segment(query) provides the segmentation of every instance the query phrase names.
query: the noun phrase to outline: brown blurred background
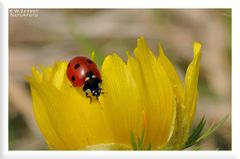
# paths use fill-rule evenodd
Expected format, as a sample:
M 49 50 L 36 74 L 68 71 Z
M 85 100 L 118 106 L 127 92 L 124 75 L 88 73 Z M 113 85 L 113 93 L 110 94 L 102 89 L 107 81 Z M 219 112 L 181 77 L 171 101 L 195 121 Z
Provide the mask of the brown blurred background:
M 229 9 L 213 9 L 209 10 L 201 9 L 159 9 L 149 10 L 137 9 L 131 10 L 125 9 L 111 10 L 113 9 L 99 10 L 80 9 L 74 10 L 62 10 L 58 9 L 44 10 L 43 9 L 30 11 L 26 10 L 19 10 L 21 14 L 15 14 L 17 10 L 9 10 L 9 116 L 9 150 L 31 150 L 48 149 L 35 122 L 32 110 L 32 106 L 29 85 L 25 79 L 26 76 L 31 75 L 31 67 L 41 65 L 48 66 L 52 66 L 55 61 L 62 60 L 67 61 L 75 55 L 84 54 L 88 56 L 91 51 L 96 51 L 97 62 L 100 66 L 104 57 L 110 53 L 117 52 L 122 58 L 126 59 L 125 51 L 132 52 L 136 45 L 136 39 L 142 35 L 146 38 L 149 47 L 157 54 L 158 47 L 158 43 L 161 42 L 167 55 L 177 68 L 183 80 L 186 69 L 192 58 L 192 44 L 195 40 L 201 42 L 203 47 L 202 52 L 201 68 L 199 86 L 199 97 L 197 111 L 194 124 L 196 125 L 204 114 L 206 117 L 208 127 L 212 122 L 221 120 L 226 114 L 230 114 L 229 118 L 221 128 L 202 143 L 202 149 L 207 150 L 231 150 L 231 10 Z M 31 16 L 22 14 L 31 12 Z

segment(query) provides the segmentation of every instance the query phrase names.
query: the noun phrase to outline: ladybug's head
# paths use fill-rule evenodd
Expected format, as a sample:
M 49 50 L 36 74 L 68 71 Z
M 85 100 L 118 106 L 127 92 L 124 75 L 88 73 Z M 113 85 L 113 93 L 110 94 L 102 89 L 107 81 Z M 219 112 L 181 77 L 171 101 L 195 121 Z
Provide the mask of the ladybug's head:
M 101 89 L 96 89 L 98 90 L 92 90 L 92 95 L 98 97 L 99 97 L 101 93 Z
M 83 89 L 85 92 L 90 92 L 92 93 L 92 97 L 93 96 L 99 97 L 101 93 L 101 84 L 102 80 L 96 77 L 94 78 L 92 78 L 93 76 L 91 78 L 87 78 L 87 80 L 85 82 Z

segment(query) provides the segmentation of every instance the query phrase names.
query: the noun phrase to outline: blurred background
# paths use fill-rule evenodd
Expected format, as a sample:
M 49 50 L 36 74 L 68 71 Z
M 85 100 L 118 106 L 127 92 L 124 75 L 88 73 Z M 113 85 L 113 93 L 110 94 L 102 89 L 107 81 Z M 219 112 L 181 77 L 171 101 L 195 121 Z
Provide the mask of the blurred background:
M 9 150 L 45 150 L 47 147 L 35 122 L 33 114 L 29 85 L 25 77 L 31 75 L 31 66 L 52 66 L 55 61 L 69 61 L 73 56 L 83 54 L 90 56 L 91 51 L 95 51 L 98 65 L 100 66 L 104 58 L 109 54 L 116 52 L 126 61 L 126 51 L 132 52 L 136 46 L 136 41 L 139 36 L 144 36 L 149 46 L 156 55 L 159 41 L 160 42 L 169 58 L 177 68 L 179 74 L 183 80 L 186 69 L 192 58 L 192 45 L 194 41 L 198 41 L 202 43 L 202 55 L 200 76 L 199 83 L 199 97 L 197 111 L 194 123 L 194 127 L 204 114 L 207 120 L 207 127 L 212 123 L 218 121 L 228 114 L 230 114 L 229 118 L 222 127 L 202 143 L 202 150 L 231 150 L 231 10 L 223 9 L 212 9 L 208 10 L 202 9 L 150 9 L 114 9 L 95 10 L 85 9 L 68 9 L 70 10 L 58 9 L 45 10 L 41 9 L 27 9 L 23 10 L 9 9 Z

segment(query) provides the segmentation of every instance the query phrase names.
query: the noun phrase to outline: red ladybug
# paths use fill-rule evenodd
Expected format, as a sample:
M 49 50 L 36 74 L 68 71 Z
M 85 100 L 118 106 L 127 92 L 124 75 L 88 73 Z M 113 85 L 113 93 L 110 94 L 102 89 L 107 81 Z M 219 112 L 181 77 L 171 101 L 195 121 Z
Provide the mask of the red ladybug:
M 93 97 L 95 95 L 98 101 L 98 98 L 102 92 L 101 86 L 102 78 L 101 80 L 101 75 L 98 69 L 96 64 L 90 59 L 86 57 L 81 56 L 77 56 L 70 60 L 70 61 L 68 64 L 66 73 L 68 78 L 74 87 L 78 87 L 83 86 L 83 89 L 86 94 L 86 97 L 90 98 L 90 103 L 92 99 L 91 96 L 87 93 L 91 93 Z

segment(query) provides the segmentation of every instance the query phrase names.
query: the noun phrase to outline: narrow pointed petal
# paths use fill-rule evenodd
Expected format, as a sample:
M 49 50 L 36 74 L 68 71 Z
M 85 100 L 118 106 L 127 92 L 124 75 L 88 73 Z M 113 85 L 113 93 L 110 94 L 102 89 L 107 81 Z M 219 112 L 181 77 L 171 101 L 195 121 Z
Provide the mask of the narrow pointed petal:
M 62 139 L 55 130 L 54 127 L 53 122 L 52 124 L 50 117 L 49 119 L 48 113 L 44 106 L 44 104 L 39 93 L 36 89 L 36 84 L 33 84 L 33 82 L 31 82 L 31 93 L 33 101 L 33 111 L 38 125 L 47 143 L 51 149 L 66 149 L 67 147 Z
M 101 101 L 104 106 L 104 111 L 108 119 L 109 123 L 114 135 L 114 139 L 116 143 L 131 145 L 130 138 L 130 133 L 132 132 L 139 135 L 142 128 L 142 109 L 140 96 L 137 88 L 136 83 L 133 78 L 126 65 L 118 55 L 114 54 L 107 57 L 104 61 L 102 68 L 102 76 L 104 92 L 105 92 Z
M 194 56 L 193 60 L 190 64 L 187 70 L 185 78 L 185 88 L 184 105 L 187 107 L 189 115 L 189 121 L 190 125 L 191 125 L 193 118 L 195 114 L 196 109 L 196 105 L 198 90 L 198 81 L 200 65 L 201 52 L 201 44 L 197 42 L 195 42 L 193 48 Z
M 144 142 L 145 146 L 150 144 L 154 147 L 161 147 L 165 145 L 168 141 L 172 133 L 172 125 L 175 118 L 174 96 L 174 93 L 172 88 L 171 83 L 167 75 L 162 66 L 158 63 L 156 58 L 151 51 L 147 46 L 143 38 L 139 38 L 138 41 L 137 47 L 134 52 L 136 60 L 129 60 L 129 66 L 132 73 L 136 82 L 138 90 L 141 95 L 141 103 L 143 104 L 144 110 L 146 113 L 146 122 L 147 120 L 145 138 Z
M 159 54 L 158 61 L 163 67 L 168 76 L 168 77 L 170 80 L 173 87 L 174 91 L 177 96 L 178 103 L 182 103 L 183 101 L 184 91 L 182 83 L 180 78 L 176 71 L 176 70 L 173 65 L 170 61 L 166 56 L 162 47 L 160 46 L 159 50 Z
M 201 44 L 199 43 L 194 43 L 193 49 L 194 55 L 194 57 L 187 70 L 185 78 L 185 82 L 184 99 L 183 103 L 179 103 L 178 106 L 177 110 L 178 116 L 177 118 L 175 134 L 173 140 L 172 138 L 173 142 L 174 149 L 183 149 L 187 140 L 189 133 L 189 132 L 195 112 L 196 109 L 197 91 L 198 80 L 200 63 L 201 52 L 200 54 Z

